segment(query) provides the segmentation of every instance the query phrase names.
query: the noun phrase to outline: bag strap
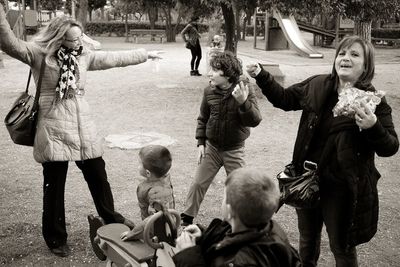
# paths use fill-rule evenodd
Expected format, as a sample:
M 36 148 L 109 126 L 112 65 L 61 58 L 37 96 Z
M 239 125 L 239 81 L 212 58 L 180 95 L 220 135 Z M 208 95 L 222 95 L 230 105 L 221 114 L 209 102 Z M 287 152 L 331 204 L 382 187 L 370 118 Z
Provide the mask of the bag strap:
M 39 77 L 38 84 L 37 84 L 35 96 L 33 105 L 32 109 L 34 113 L 35 112 L 38 110 L 38 106 L 40 94 L 41 89 L 42 79 L 46 63 L 45 61 L 45 57 L 44 57 L 41 64 Z M 31 70 L 30 72 L 29 78 L 28 80 L 28 84 L 30 79 L 31 74 Z M 28 91 L 28 88 L 27 89 Z
M 28 81 L 27 82 L 25 93 L 28 94 L 30 81 L 32 73 L 31 68 L 29 71 Z

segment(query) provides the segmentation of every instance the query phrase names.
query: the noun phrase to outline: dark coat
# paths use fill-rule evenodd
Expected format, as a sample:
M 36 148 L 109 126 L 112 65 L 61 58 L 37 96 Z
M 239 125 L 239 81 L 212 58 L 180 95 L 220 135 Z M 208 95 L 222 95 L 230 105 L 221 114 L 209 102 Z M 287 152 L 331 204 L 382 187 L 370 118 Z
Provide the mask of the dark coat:
M 374 163 L 375 152 L 378 156 L 386 157 L 394 155 L 398 151 L 399 145 L 398 138 L 394 128 L 391 113 L 391 109 L 384 97 L 381 102 L 376 108 L 377 123 L 369 129 L 360 131 L 354 120 L 346 117 L 338 117 L 333 119 L 333 123 L 327 143 L 333 142 L 333 149 L 325 168 L 320 171 L 322 181 L 330 177 L 339 177 L 345 181 L 351 193 L 352 203 L 349 203 L 351 220 L 348 226 L 342 226 L 349 230 L 345 239 L 348 246 L 354 246 L 369 241 L 377 231 L 378 213 L 378 205 L 377 182 L 380 177 Z M 277 83 L 269 73 L 263 70 L 256 78 L 257 83 L 266 97 L 274 106 L 287 111 L 292 110 L 302 110 L 293 156 L 293 161 L 297 170 L 301 171 L 303 163 L 307 156 L 315 130 L 319 126 L 321 115 L 324 109 L 324 104 L 333 90 L 337 90 L 337 78 L 330 75 L 322 75 L 314 76 L 302 82 L 285 89 Z M 357 88 L 364 90 L 375 90 L 372 85 L 364 87 L 356 84 Z
M 234 266 L 246 266 L 248 267 L 255 266 L 259 267 L 300 266 L 299 256 L 297 252 L 289 243 L 285 234 L 279 225 L 272 220 L 265 229 L 259 230 L 250 230 L 233 234 L 230 225 L 226 222 L 218 219 L 214 219 L 198 241 L 196 246 L 184 250 L 176 254 L 173 259 L 177 267 L 185 267 L 204 266 L 211 267 Z
M 197 120 L 196 138 L 198 141 L 198 145 L 205 145 L 206 139 L 213 145 L 225 151 L 239 148 L 244 146 L 244 141 L 249 137 L 250 133 L 249 127 L 256 127 L 262 120 L 260 112 L 258 108 L 255 94 L 253 88 L 250 87 L 249 95 L 246 101 L 240 106 L 231 94 L 236 84 L 234 84 L 227 90 L 222 90 L 218 88 L 213 89 L 209 86 L 204 89 L 204 93 L 200 109 L 200 113 Z
M 198 31 L 198 26 L 194 24 L 190 23 L 185 26 L 185 27 L 181 32 L 182 40 L 183 38 L 184 42 L 188 42 L 194 47 L 199 40 L 200 39 L 200 35 Z

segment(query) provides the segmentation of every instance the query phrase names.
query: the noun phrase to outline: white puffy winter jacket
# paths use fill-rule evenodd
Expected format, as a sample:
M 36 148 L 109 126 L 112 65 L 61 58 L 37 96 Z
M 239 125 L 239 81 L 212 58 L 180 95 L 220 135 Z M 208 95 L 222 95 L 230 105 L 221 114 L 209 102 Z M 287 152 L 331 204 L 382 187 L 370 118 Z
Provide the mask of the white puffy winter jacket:
M 75 95 L 69 99 L 63 100 L 53 104 L 55 96 L 55 90 L 60 73 L 59 67 L 54 68 L 47 65 L 42 78 L 41 93 L 39 101 L 39 106 L 38 120 L 33 152 L 35 160 L 40 163 L 52 161 L 73 161 L 84 160 L 99 157 L 103 155 L 103 148 L 102 139 L 98 137 L 95 125 L 91 118 L 89 106 L 83 95 Z M 114 51 L 110 52 L 98 51 L 93 51 L 84 49 L 83 53 L 79 56 L 77 72 L 79 73 L 77 83 L 78 89 L 83 90 L 86 82 L 86 74 L 88 70 L 97 70 L 106 69 L 114 67 L 122 67 L 141 63 L 146 61 L 148 56 L 146 51 L 142 49 L 127 51 Z M 0 5 L 0 49 L 9 55 L 29 65 L 31 69 L 36 84 L 39 77 L 40 67 L 42 60 L 45 55 L 43 49 L 34 43 L 21 40 L 16 38 L 11 30 L 7 21 L 2 7 Z

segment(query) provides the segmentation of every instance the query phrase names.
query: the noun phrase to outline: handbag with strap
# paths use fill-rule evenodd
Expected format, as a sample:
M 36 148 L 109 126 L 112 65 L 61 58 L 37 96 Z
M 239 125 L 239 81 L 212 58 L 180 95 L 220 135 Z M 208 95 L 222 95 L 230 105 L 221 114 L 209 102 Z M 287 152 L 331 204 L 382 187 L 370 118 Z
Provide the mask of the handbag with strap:
M 32 71 L 30 70 L 27 83 L 26 89 L 17 99 L 12 106 L 11 110 L 9 112 L 5 117 L 4 122 L 12 140 L 16 144 L 28 146 L 33 146 L 36 131 L 36 127 L 39 105 L 38 105 L 43 74 L 45 66 L 45 59 L 43 58 L 41 65 L 39 78 L 36 90 L 36 93 L 34 97 L 29 94 L 29 88 L 30 80 L 32 75 Z
M 323 169 L 327 163 L 330 152 L 334 144 L 328 139 L 328 140 L 322 152 L 319 164 L 309 161 L 305 161 L 303 165 L 305 172 L 299 175 L 296 173 L 295 166 L 291 163 L 285 166 L 285 169 L 277 175 L 278 183 L 279 183 L 280 197 L 278 209 L 284 204 L 297 208 L 311 208 L 317 206 L 320 198 L 319 187 L 319 171 Z

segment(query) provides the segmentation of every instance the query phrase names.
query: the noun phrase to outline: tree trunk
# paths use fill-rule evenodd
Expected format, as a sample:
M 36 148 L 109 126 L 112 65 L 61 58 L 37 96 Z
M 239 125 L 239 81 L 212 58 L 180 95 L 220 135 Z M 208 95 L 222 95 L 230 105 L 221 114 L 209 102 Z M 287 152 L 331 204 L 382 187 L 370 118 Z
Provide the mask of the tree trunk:
M 92 15 L 93 9 L 91 8 L 89 8 L 88 12 L 89 16 L 89 20 L 91 23 L 92 19 Z
M 356 20 L 355 23 L 354 30 L 354 34 L 359 36 L 363 39 L 367 41 L 371 42 L 371 31 L 372 21 L 364 21 Z
M 148 14 L 150 26 L 150 29 L 154 29 L 155 25 L 155 23 L 157 20 L 157 15 L 158 11 L 157 7 L 151 6 L 152 7 L 148 7 Z
M 177 6 L 178 10 L 178 14 L 174 29 L 173 30 L 173 31 L 176 37 L 177 30 L 180 24 L 182 17 L 182 12 L 184 9 L 183 5 L 182 5 L 178 2 Z M 175 36 L 175 40 L 176 42 L 176 38 Z
M 242 33 L 241 40 L 243 40 L 244 41 L 246 37 L 247 27 L 247 16 L 243 19 L 242 26 Z
M 129 35 L 127 34 L 129 34 L 128 30 L 129 32 L 128 25 L 128 12 L 127 14 L 126 12 L 124 21 L 125 27 L 125 35 L 126 39 L 125 37 L 125 42 L 128 42 L 129 40 Z
M 232 7 L 222 2 L 221 5 L 223 15 L 225 23 L 225 29 L 226 37 L 225 50 L 233 52 L 236 56 L 237 44 L 237 39 L 235 35 L 235 18 L 234 13 Z
M 240 23 L 241 11 L 237 4 L 233 4 L 233 8 L 235 12 L 234 11 L 235 21 L 236 35 L 238 40 L 241 40 L 241 30 Z M 231 2 L 234 3 L 235 3 L 235 1 Z
M 169 7 L 164 7 L 163 10 L 165 15 L 166 23 L 166 32 L 167 42 L 175 42 L 176 40 L 176 34 L 175 29 L 176 28 L 172 27 L 172 23 L 171 8 Z
M 242 40 L 246 40 L 247 30 L 247 26 L 250 25 L 251 25 L 251 20 L 252 14 L 251 12 L 247 12 L 245 13 L 246 15 L 243 21 L 243 35 Z
M 81 21 L 82 27 L 83 25 L 84 29 L 87 21 L 88 5 L 88 0 L 80 0 L 79 10 L 77 19 L 80 23 Z

